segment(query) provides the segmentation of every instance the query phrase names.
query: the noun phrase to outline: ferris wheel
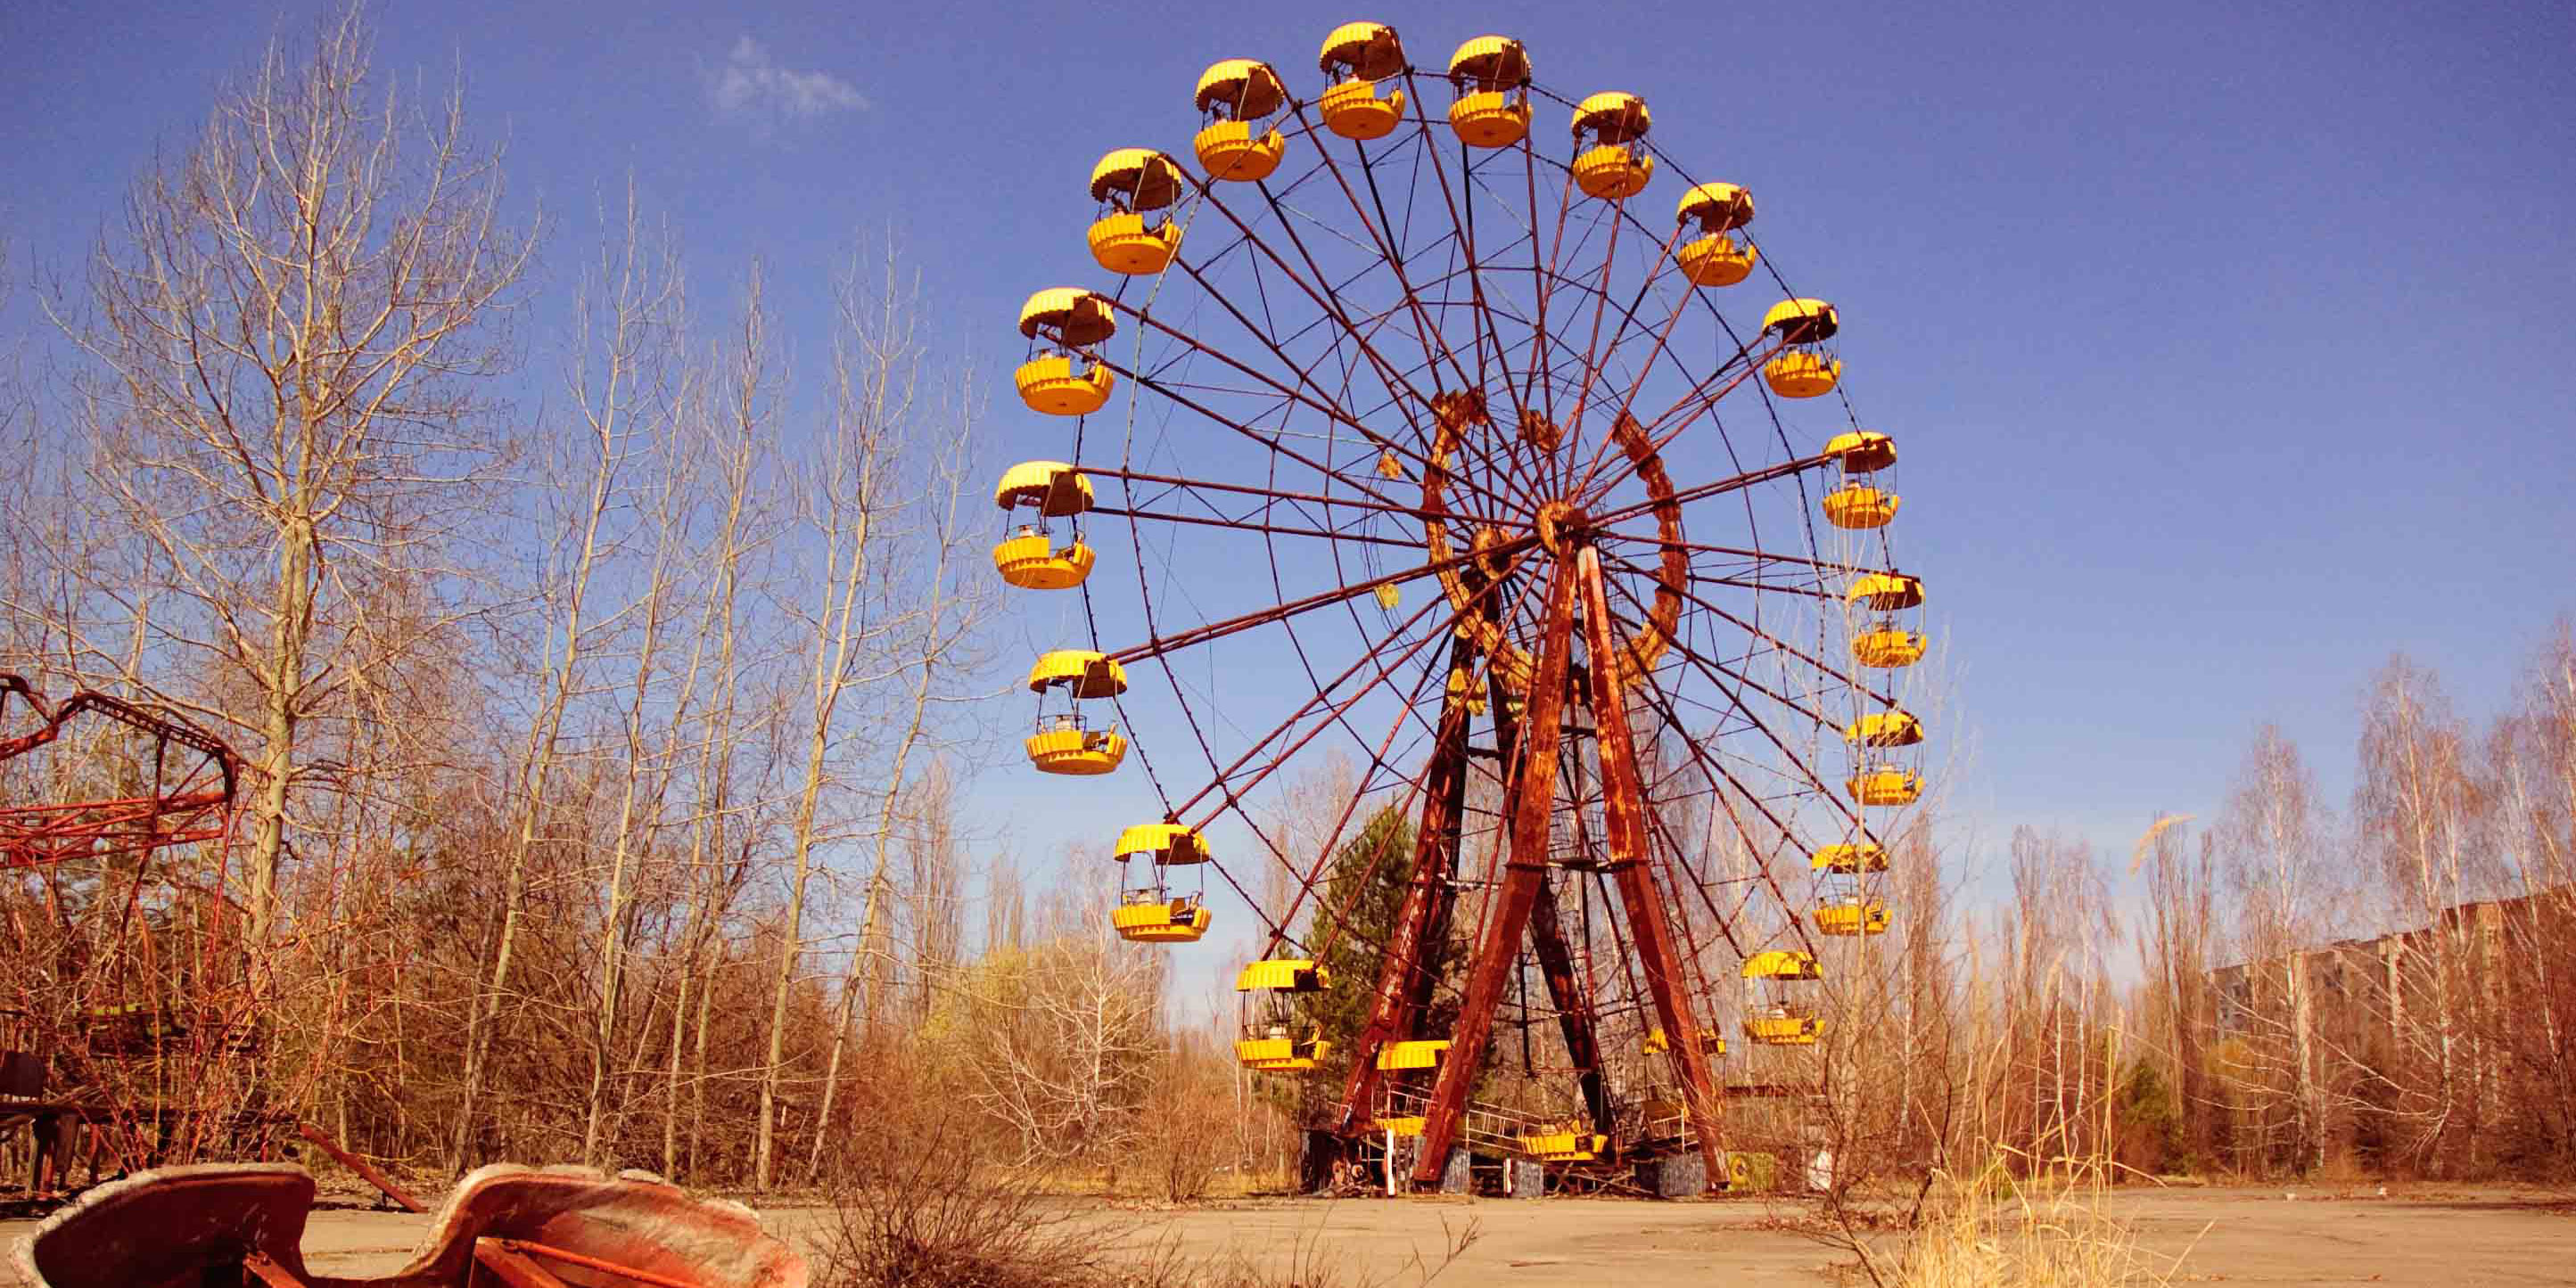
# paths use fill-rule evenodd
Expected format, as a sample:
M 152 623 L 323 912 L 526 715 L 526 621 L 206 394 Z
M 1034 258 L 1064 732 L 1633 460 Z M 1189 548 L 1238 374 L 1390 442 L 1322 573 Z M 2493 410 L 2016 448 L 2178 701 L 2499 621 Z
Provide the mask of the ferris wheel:
M 1692 1156 L 1723 1178 L 1724 1015 L 1756 1046 L 1815 1045 L 1827 1023 L 1813 1002 L 1821 946 L 1887 930 L 1885 837 L 1922 791 L 1922 724 L 1899 703 L 1903 670 L 1924 656 L 1923 586 L 1893 559 L 1895 441 L 1860 424 L 1844 391 L 1837 308 L 1798 291 L 1754 239 L 1754 195 L 1657 151 L 1647 101 L 1626 91 L 1561 97 L 1536 80 L 1521 42 L 1488 34 L 1460 44 L 1442 69 L 1416 65 L 1394 29 L 1358 21 L 1327 35 L 1306 98 L 1271 64 L 1233 57 L 1209 66 L 1191 96 L 1200 124 L 1187 149 L 1112 148 L 1089 173 L 1091 287 L 1048 287 L 1027 297 L 1014 391 L 1063 448 L 1003 473 L 997 571 L 1068 632 L 1027 674 L 1039 715 L 1024 749 L 1038 771 L 1116 778 L 1138 821 L 1114 842 L 1123 894 L 1107 918 L 1130 941 L 1187 945 L 1209 932 L 1211 874 L 1261 916 L 1266 950 L 1240 973 L 1243 1065 L 1293 1073 L 1335 1058 L 1302 1003 L 1324 989 L 1372 990 L 1331 1132 L 1409 1146 L 1414 1184 L 1443 1184 L 1464 1142 L 1548 1164 Z M 1394 923 L 1363 932 L 1324 894 L 1343 843 L 1390 810 L 1410 827 Z M 1563 1113 L 1481 1116 L 1469 1096 L 1498 1031 L 1545 1031 Z M 1337 751 L 1360 768 L 1322 845 L 1292 845 L 1254 806 L 1283 771 Z M 1378 978 L 1331 978 L 1325 949 L 1367 933 Z M 1465 934 L 1463 979 L 1427 969 L 1424 947 Z M 1271 868 L 1289 874 L 1290 906 L 1263 908 L 1253 895 Z M 1219 855 L 1207 838 L 1219 823 L 1251 842 Z

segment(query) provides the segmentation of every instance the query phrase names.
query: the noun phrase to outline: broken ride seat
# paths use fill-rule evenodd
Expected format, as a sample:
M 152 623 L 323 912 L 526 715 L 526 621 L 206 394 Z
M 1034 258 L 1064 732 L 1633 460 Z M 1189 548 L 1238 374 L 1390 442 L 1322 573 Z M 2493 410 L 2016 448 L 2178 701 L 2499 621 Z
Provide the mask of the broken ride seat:
M 405 1268 L 379 1278 L 345 1279 L 314 1275 L 304 1265 L 299 1245 L 316 1190 L 312 1175 L 292 1165 L 227 1164 L 167 1168 L 100 1186 L 17 1242 L 11 1262 L 27 1288 L 568 1288 L 805 1288 L 809 1273 L 802 1257 L 762 1229 L 752 1210 L 729 1201 L 698 1199 L 643 1172 L 612 1176 L 586 1168 L 485 1167 L 470 1174 L 444 1204 L 419 1252 Z

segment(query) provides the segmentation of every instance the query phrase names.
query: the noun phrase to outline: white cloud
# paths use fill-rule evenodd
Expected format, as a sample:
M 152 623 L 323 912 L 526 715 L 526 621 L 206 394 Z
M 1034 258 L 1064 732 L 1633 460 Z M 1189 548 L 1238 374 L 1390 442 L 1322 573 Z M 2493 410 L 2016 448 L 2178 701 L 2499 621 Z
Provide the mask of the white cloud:
M 868 108 L 868 100 L 847 82 L 821 71 L 795 71 L 776 65 L 765 46 L 748 35 L 739 38 L 722 64 L 706 76 L 710 103 L 720 115 L 755 117 L 761 119 L 808 119 L 842 111 Z

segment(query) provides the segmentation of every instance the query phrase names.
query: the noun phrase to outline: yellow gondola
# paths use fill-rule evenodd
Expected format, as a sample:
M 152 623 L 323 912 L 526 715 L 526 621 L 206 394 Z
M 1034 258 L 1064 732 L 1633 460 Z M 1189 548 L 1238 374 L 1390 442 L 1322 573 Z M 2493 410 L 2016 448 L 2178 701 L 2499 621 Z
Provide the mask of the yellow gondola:
M 1910 804 L 1919 798 L 1923 783 L 1921 775 L 1894 767 L 1872 765 L 1846 780 L 1847 791 L 1855 802 L 1867 806 L 1900 806 Z
M 1317 63 L 1331 84 L 1317 104 L 1325 126 L 1341 138 L 1364 141 L 1386 137 L 1401 123 L 1406 100 L 1402 89 L 1390 84 L 1381 98 L 1378 84 L 1401 74 L 1407 65 L 1396 31 L 1382 23 L 1359 21 L 1338 26 L 1324 39 Z
M 1668 1033 L 1662 1027 L 1656 1027 L 1647 1034 L 1640 1047 L 1645 1054 L 1663 1054 L 1669 1051 L 1671 1045 Z M 1700 1032 L 1702 1051 L 1709 1055 L 1722 1056 L 1727 1053 L 1727 1044 L 1724 1038 L 1711 1030 L 1703 1028 Z
M 1887 851 L 1875 842 L 1864 841 L 1855 843 L 1841 843 L 1818 848 L 1811 856 L 1811 866 L 1814 870 L 1845 874 L 1874 873 L 1887 871 L 1891 863 Z
M 1831 524 L 1844 529 L 1865 530 L 1886 526 L 1896 515 L 1901 501 L 1897 494 L 1852 481 L 1825 495 L 1821 503 L 1823 512 Z
M 1823 1027 L 1810 1004 L 1791 1000 L 1787 986 L 1821 979 L 1821 969 L 1812 953 L 1801 950 L 1768 950 L 1748 957 L 1741 969 L 1748 991 L 1746 1015 L 1741 1027 L 1749 1040 L 1768 1045 L 1813 1044 Z M 1767 993 L 1767 997 L 1755 997 L 1757 989 Z
M 1743 1031 L 1750 1040 L 1763 1045 L 1813 1045 L 1824 1033 L 1825 1023 L 1806 1008 L 1782 1004 L 1747 1017 L 1742 1022 Z
M 1424 1040 L 1386 1043 L 1376 1057 L 1376 1068 L 1385 1071 L 1414 1070 L 1436 1068 L 1443 1054 L 1452 1046 L 1450 1040 Z
M 1572 169 L 1575 184 L 1590 197 L 1621 201 L 1644 190 L 1654 172 L 1655 160 L 1641 142 L 1651 126 L 1651 116 L 1644 101 L 1636 95 L 1616 91 L 1595 94 L 1582 101 L 1574 110 L 1572 127 L 1579 151 Z
M 1262 121 L 1278 112 L 1286 101 L 1286 89 L 1275 71 L 1266 64 L 1252 59 L 1225 59 L 1206 68 L 1197 84 L 1194 100 L 1206 123 L 1193 139 L 1193 152 L 1214 181 L 1257 182 L 1274 173 L 1284 156 L 1285 139 L 1277 129 L 1261 126 Z
M 1083 701 L 1114 697 L 1124 692 L 1127 684 L 1123 667 L 1099 653 L 1085 650 L 1057 650 L 1041 655 L 1028 674 L 1027 687 L 1041 698 L 1036 731 L 1025 740 L 1024 748 L 1033 765 L 1044 772 L 1075 775 L 1097 775 L 1113 771 L 1122 762 L 1127 743 L 1114 727 L 1090 728 L 1084 720 L 1079 706 Z
M 1844 735 L 1848 743 L 1876 747 L 1897 747 L 1916 745 L 1924 739 L 1924 731 L 1919 721 L 1911 714 L 1898 710 L 1865 714 L 1845 726 Z
M 1748 980 L 1809 981 L 1821 979 L 1821 969 L 1813 954 L 1800 950 L 1767 950 L 1748 957 L 1741 967 L 1741 976 Z
M 1593 1159 L 1607 1147 L 1607 1136 L 1586 1130 L 1579 1124 L 1567 1124 L 1522 1134 L 1516 1139 L 1523 1154 L 1542 1161 L 1581 1161 Z
M 1125 940 L 1154 943 L 1197 942 L 1213 921 L 1199 891 L 1176 892 L 1168 888 L 1167 868 L 1203 865 L 1210 857 L 1204 840 L 1196 831 L 1174 821 L 1134 825 L 1123 830 L 1113 846 L 1113 859 L 1121 865 L 1121 902 L 1111 913 L 1111 927 Z M 1146 872 L 1139 878 L 1128 864 L 1141 860 Z
M 1195 897 L 1186 896 L 1167 900 L 1140 900 L 1122 903 L 1111 911 L 1112 929 L 1122 938 L 1133 942 L 1156 943 L 1198 942 L 1212 923 L 1212 912 Z
M 1882 621 L 1853 636 L 1851 648 L 1854 658 L 1864 666 L 1879 668 L 1897 668 L 1911 665 L 1920 660 L 1927 650 L 1928 640 L 1923 634 L 1902 629 L 1889 622 Z
M 1109 271 L 1126 275 L 1149 275 L 1163 272 L 1176 252 L 1182 235 L 1179 225 L 1167 217 L 1148 222 L 1148 217 L 1173 205 L 1179 198 L 1183 183 L 1177 164 L 1169 157 L 1152 149 L 1124 148 L 1107 153 L 1095 167 L 1090 180 L 1090 195 L 1103 207 L 1088 232 L 1087 242 L 1096 262 Z
M 1025 303 L 1018 324 L 1023 335 L 1033 341 L 1034 353 L 1015 370 L 1014 384 L 1025 405 L 1045 415 L 1085 416 L 1105 405 L 1115 385 L 1114 375 L 1106 367 L 1085 359 L 1077 366 L 1077 351 L 1098 344 L 1115 334 L 1116 323 L 1107 299 L 1079 288 L 1052 288 L 1034 293 Z
M 1816 397 L 1831 392 L 1837 385 L 1843 364 L 1821 347 L 1839 331 L 1838 311 L 1829 303 L 1817 299 L 1794 298 L 1773 306 L 1765 316 L 1763 331 L 1777 334 L 1788 347 L 1764 363 L 1764 379 L 1776 395 L 1786 398 Z
M 1448 113 L 1453 130 L 1465 146 L 1487 150 L 1512 146 L 1526 137 L 1531 116 L 1527 93 L 1531 70 L 1525 47 L 1518 40 L 1487 34 L 1460 44 L 1449 63 L 1449 79 L 1457 95 Z
M 1890 436 L 1875 431 L 1855 430 L 1836 434 L 1825 443 L 1821 454 L 1837 459 L 1845 474 L 1867 474 L 1890 468 L 1896 463 L 1897 453 Z
M 1888 909 L 1881 903 L 1853 897 L 1824 904 L 1814 909 L 1813 918 L 1819 933 L 1832 936 L 1861 936 L 1883 934 L 1891 927 L 1891 917 Z
M 1046 526 L 1047 519 L 1076 517 L 1090 509 L 1093 497 L 1090 484 L 1077 470 L 1063 462 L 1031 461 L 1010 468 L 995 487 L 995 502 L 1007 516 L 1020 509 L 1033 510 L 1035 522 L 1022 522 L 991 551 L 997 570 L 1008 585 L 1030 589 L 1065 589 L 1080 585 L 1095 565 L 1095 552 L 1080 539 L 1078 526 L 1064 545 L 1056 544 Z
M 1846 602 L 1882 613 L 1919 607 L 1924 601 L 1924 588 L 1919 578 L 1900 574 L 1870 573 L 1856 578 L 1846 590 Z
M 1298 1071 L 1312 1069 L 1329 1053 L 1331 1043 L 1322 1037 L 1319 1027 L 1301 1017 L 1295 998 L 1329 989 L 1329 972 L 1317 962 L 1303 959 L 1268 959 L 1248 964 L 1238 976 L 1234 987 L 1242 997 L 1242 1025 L 1234 1049 L 1239 1063 L 1248 1068 L 1269 1071 Z
M 1703 183 L 1684 193 L 1675 213 L 1678 224 L 1699 223 L 1701 234 L 1683 245 L 1676 254 L 1676 261 L 1686 280 L 1701 286 L 1731 286 L 1745 279 L 1758 261 L 1758 251 L 1749 243 L 1729 235 L 1750 222 L 1754 213 L 1754 201 L 1742 187 L 1725 183 Z

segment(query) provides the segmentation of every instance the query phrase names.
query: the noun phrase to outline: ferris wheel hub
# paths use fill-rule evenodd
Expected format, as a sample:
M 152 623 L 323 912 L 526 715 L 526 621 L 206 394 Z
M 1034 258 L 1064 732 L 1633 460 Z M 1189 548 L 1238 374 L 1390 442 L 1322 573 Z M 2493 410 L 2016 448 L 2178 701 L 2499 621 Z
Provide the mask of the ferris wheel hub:
M 1569 557 L 1576 548 L 1589 543 L 1591 527 L 1588 511 L 1571 499 L 1559 498 L 1542 503 L 1536 515 L 1538 533 L 1543 548 L 1560 557 Z

